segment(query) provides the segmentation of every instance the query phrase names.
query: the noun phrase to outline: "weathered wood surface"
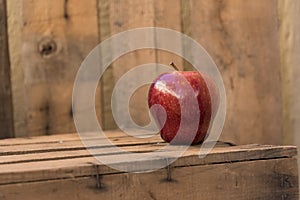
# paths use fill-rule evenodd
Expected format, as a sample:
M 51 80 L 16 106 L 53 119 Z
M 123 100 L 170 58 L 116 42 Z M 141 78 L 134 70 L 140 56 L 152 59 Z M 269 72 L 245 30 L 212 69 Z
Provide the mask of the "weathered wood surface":
M 278 0 L 279 5 L 278 8 L 279 12 L 280 30 L 280 41 L 281 75 L 282 96 L 283 116 L 283 122 L 284 142 L 287 144 L 300 144 L 300 139 L 298 135 L 298 131 L 300 128 L 300 117 L 298 114 L 300 111 L 300 95 L 299 91 L 300 79 L 300 68 L 298 67 L 300 64 L 300 56 L 299 58 L 300 50 L 300 36 L 300 21 L 298 20 L 300 16 L 300 2 L 296 1 L 288 2 L 290 1 Z
M 253 145 L 231 146 L 219 144 L 204 159 L 199 159 L 199 146 L 193 146 L 188 149 L 185 154 L 170 165 L 171 180 L 167 182 L 167 168 L 148 173 L 137 174 L 133 173 L 122 173 L 100 163 L 84 148 L 76 134 L 61 135 L 14 139 L 8 139 L 0 141 L 0 198 L 5 199 L 33 199 L 38 198 L 49 199 L 53 198 L 92 199 L 181 199 L 233 199 L 298 199 L 298 185 L 297 162 L 294 157 L 297 153 L 296 147 L 290 146 Z M 105 134 L 113 143 L 127 151 L 145 153 L 157 150 L 166 145 L 158 135 L 147 139 L 134 139 L 118 131 L 110 131 Z M 120 154 L 111 154 L 110 147 L 106 146 L 98 146 L 99 157 L 111 157 L 114 164 L 116 160 L 122 160 L 126 159 L 126 163 L 116 163 L 122 165 L 130 163 L 134 166 L 147 165 L 167 161 L 157 156 L 145 161 L 132 160 L 128 153 Z M 102 135 L 93 139 L 104 139 Z M 100 178 L 97 184 L 96 174 Z
M 279 5 L 279 9 L 280 33 L 280 48 L 281 70 L 282 106 L 282 112 L 283 120 L 282 118 L 283 130 L 283 138 L 284 144 L 292 144 L 300 146 L 300 139 L 298 130 L 300 130 L 300 115 L 298 114 L 300 111 L 300 95 L 299 91 L 300 79 L 300 68 L 298 67 L 300 64 L 300 36 L 300 21 L 298 20 L 300 17 L 300 1 L 292 1 L 278 0 Z M 299 154 L 297 159 L 300 160 Z
M 154 11 L 154 0 L 144 0 L 142 1 L 130 0 L 128 1 L 109 1 L 109 18 L 110 26 L 105 28 L 109 28 L 110 36 L 129 29 L 142 27 L 155 26 L 153 21 L 155 16 Z M 104 104 L 103 103 L 104 109 L 103 115 L 104 125 L 105 128 L 116 128 L 112 115 L 111 106 L 111 99 L 110 97 L 116 83 L 122 75 L 123 75 L 129 70 L 139 65 L 147 63 L 155 63 L 155 51 L 152 49 L 146 49 L 128 53 L 121 57 L 112 64 L 108 72 L 114 79 L 106 79 L 107 81 L 103 82 L 103 96 L 106 97 Z M 145 87 L 138 91 L 130 101 L 129 109 L 133 119 L 140 125 L 147 122 L 148 118 L 147 105 L 147 88 Z M 122 93 L 116 97 L 120 105 L 126 105 L 126 99 L 122 98 Z M 133 77 L 131 81 L 133 83 L 138 80 L 144 78 L 143 73 L 138 77 Z M 114 55 L 114 49 L 118 49 L 118 46 L 112 46 L 111 54 Z M 154 38 L 145 38 L 151 42 Z M 119 45 L 127 45 L 125 40 L 124 43 Z M 125 84 L 129 86 L 130 82 Z M 130 122 L 126 122 L 127 126 Z
M 7 5 L 7 15 L 9 47 L 10 60 L 11 72 L 11 81 L 12 93 L 13 113 L 14 123 L 15 137 L 19 137 L 26 136 L 28 133 L 26 127 L 27 127 L 26 123 L 26 108 L 25 106 L 26 94 L 24 91 L 24 71 L 22 63 L 22 57 L 23 39 L 22 34 L 23 20 L 23 16 L 22 11 L 23 1 L 15 0 L 6 1 Z
M 135 0 L 127 1 L 103 1 L 101 1 L 100 14 L 100 38 L 105 38 L 114 34 L 134 28 L 147 27 L 151 27 L 155 26 L 169 28 L 179 31 L 181 30 L 180 5 L 180 0 L 170 1 L 159 1 L 147 0 L 139 1 Z M 175 62 L 180 67 L 178 68 L 183 69 L 182 62 L 182 58 L 164 51 L 149 49 L 144 49 L 129 53 L 121 57 L 110 66 L 104 74 L 102 83 L 103 109 L 102 117 L 104 129 L 109 129 L 117 127 L 114 121 L 111 110 L 111 94 L 117 81 L 129 70 L 142 64 L 151 63 L 160 63 L 168 66 L 171 61 Z M 149 121 L 149 117 L 147 99 L 147 94 L 148 86 L 145 86 L 138 89 L 133 95 L 128 106 L 131 115 L 135 123 L 139 125 L 146 125 Z M 131 82 L 144 79 L 150 74 L 144 73 L 136 77 L 132 78 Z M 122 93 L 117 100 L 122 104 L 126 104 L 125 99 L 122 99 Z M 147 38 L 148 40 L 153 41 L 153 45 L 155 46 L 155 38 Z M 118 47 L 112 47 L 111 54 L 114 54 L 113 49 Z M 131 83 L 126 83 L 129 88 Z M 121 9 L 125 7 L 129 9 Z M 106 18 L 102 18 L 104 14 Z M 106 6 L 106 9 L 101 9 Z M 128 120 L 127 125 L 130 123 Z
M 24 97 L 19 98 L 23 106 L 25 111 L 24 119 L 17 119 L 25 122 L 24 127 L 26 134 L 33 136 L 40 135 L 62 133 L 75 131 L 72 113 L 72 95 L 73 85 L 77 71 L 82 61 L 92 49 L 97 45 L 98 41 L 97 5 L 95 0 L 83 0 L 77 1 L 56 0 L 48 2 L 42 1 L 24 1 L 20 7 L 13 9 L 21 9 L 17 11 L 22 14 L 20 18 L 21 24 L 20 32 L 22 52 L 18 59 L 22 59 L 18 66 L 24 71 L 24 81 L 18 86 L 22 85 L 24 90 Z M 96 109 L 100 111 L 100 88 L 96 95 Z M 17 130 L 23 132 L 24 130 Z
M 102 41 L 115 34 L 133 28 L 138 28 L 148 26 L 156 26 L 170 28 L 180 31 L 192 37 L 206 48 L 218 65 L 224 80 L 227 93 L 227 118 L 222 136 L 224 140 L 240 144 L 253 143 L 280 144 L 282 138 L 280 85 L 279 74 L 279 66 L 277 8 L 277 1 L 267 0 L 263 2 L 257 0 L 249 1 L 228 0 L 224 1 L 215 0 L 211 1 L 177 0 L 172 1 L 136 0 L 125 1 L 93 0 L 75 2 L 71 1 L 57 0 L 49 2 L 39 1 L 24 1 L 22 5 L 17 0 L 11 0 L 9 4 L 9 24 L 12 59 L 12 79 L 14 102 L 15 127 L 18 136 L 27 134 L 32 135 L 50 134 L 74 131 L 71 107 L 71 98 L 74 76 L 81 62 L 98 41 Z M 111 112 L 110 96 L 116 82 L 124 73 L 140 64 L 151 62 L 156 62 L 167 65 L 172 61 L 186 70 L 192 70 L 191 66 L 180 58 L 169 53 L 161 51 L 148 50 L 132 52 L 122 57 L 112 64 L 105 73 L 96 94 L 96 108 L 98 116 L 104 128 L 108 129 L 116 127 Z M 147 86 L 137 91 L 130 101 L 130 112 L 135 122 L 140 125 L 148 124 L 149 120 L 147 105 Z M 141 79 L 148 74 L 142 74 L 136 79 Z M 189 54 L 189 49 L 183 49 L 184 53 Z
M 7 23 L 6 0 L 0 0 L 0 138 L 5 138 L 14 137 L 13 118 L 12 95 L 11 91 L 10 68 L 10 63 L 8 45 L 8 36 Z
M 90 176 L 86 176 L 78 178 L 70 178 L 58 180 L 7 185 L 0 186 L 1 190 L 0 197 L 7 200 L 14 199 L 21 199 L 28 200 L 41 198 L 46 200 L 59 199 L 89 200 L 96 199 L 162 199 L 204 199 L 208 200 L 225 199 L 239 199 L 244 200 L 261 199 L 276 200 L 280 199 L 297 200 L 298 198 L 296 159 L 290 158 L 285 159 L 267 160 L 253 162 L 249 161 L 229 164 L 228 163 L 211 166 L 207 165 L 184 167 L 176 168 L 172 169 L 172 182 L 166 181 L 166 170 L 160 170 L 153 173 L 145 174 L 116 174 L 101 176 L 100 185 L 97 185 L 96 177 Z
M 277 1 L 271 0 L 261 1 L 257 0 L 249 1 L 229 0 L 223 1 L 215 0 L 211 1 L 201 0 L 193 0 L 189 1 L 184 1 L 185 12 L 183 15 L 188 23 L 183 31 L 199 42 L 205 48 L 215 61 L 223 77 L 227 96 L 227 118 L 222 136 L 224 140 L 232 141 L 239 144 L 254 143 L 277 144 L 282 143 L 281 105 L 280 78 L 280 68 L 278 40 L 278 26 Z

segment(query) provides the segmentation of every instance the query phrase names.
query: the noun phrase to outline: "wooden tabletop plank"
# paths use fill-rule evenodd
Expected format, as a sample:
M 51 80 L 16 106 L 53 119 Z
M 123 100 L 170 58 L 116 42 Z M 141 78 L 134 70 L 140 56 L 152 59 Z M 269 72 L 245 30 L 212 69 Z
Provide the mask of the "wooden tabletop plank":
M 192 146 L 188 148 L 180 158 L 176 160 L 180 151 L 182 151 L 182 146 L 171 146 L 167 151 L 161 149 L 168 145 L 161 140 L 159 134 L 149 138 L 135 138 L 118 131 L 107 131 L 105 136 L 91 133 L 86 141 L 91 143 L 93 148 L 89 150 L 98 157 L 96 158 L 106 162 L 106 165 L 101 163 L 88 152 L 77 134 L 72 134 L 27 138 L 4 140 L 0 141 L 0 184 L 6 184 L 28 182 L 44 180 L 53 180 L 63 178 L 89 176 L 96 173 L 107 174 L 120 173 L 120 171 L 111 168 L 107 166 L 122 167 L 134 171 L 145 170 L 170 163 L 172 167 L 176 167 L 206 165 L 220 163 L 241 162 L 257 160 L 275 159 L 279 158 L 294 157 L 297 153 L 297 149 L 293 146 L 282 146 L 260 145 L 225 146 L 218 144 L 213 149 L 205 158 L 199 159 L 200 145 Z M 124 150 L 124 152 L 120 152 L 111 145 L 100 145 L 104 140 L 106 135 L 113 144 Z M 162 150 L 154 154 L 153 151 Z M 130 154 L 130 152 L 134 152 L 139 154 Z M 146 132 L 139 135 L 145 136 Z M 98 170 L 94 169 L 96 165 Z
M 57 148 L 51 149 L 47 148 L 38 150 L 26 151 L 22 152 L 22 151 L 17 152 L 15 150 L 13 154 L 6 153 L 8 154 L 3 153 L 0 157 L 0 164 L 10 164 L 17 163 L 32 162 L 54 160 L 59 160 L 75 158 L 92 157 L 91 153 L 87 150 L 81 145 L 76 146 L 71 146 L 68 148 Z M 141 153 L 150 152 L 154 151 L 161 150 L 168 144 L 164 143 L 151 143 L 147 144 L 141 143 L 138 146 L 135 142 L 132 146 L 129 142 L 124 144 L 130 144 L 122 147 L 122 145 L 118 146 L 123 149 L 122 150 L 130 152 L 137 152 Z M 117 155 L 120 151 L 111 146 L 99 146 L 97 151 L 94 148 L 94 152 L 97 152 L 97 156 Z M 223 148 L 223 144 L 217 144 L 215 148 L 213 149 L 211 153 L 222 152 L 230 152 L 241 151 L 242 146 L 238 147 L 238 146 L 229 148 L 227 145 Z M 189 147 L 189 151 L 199 151 L 200 146 L 195 146 Z M 271 148 L 268 146 L 264 146 L 264 148 Z M 279 156 L 282 157 L 281 153 Z M 281 148 L 275 147 L 277 149 Z M 274 151 L 271 152 L 274 154 Z
M 0 184 L 5 184 L 34 181 L 58 179 L 63 178 L 89 176 L 95 174 L 95 165 L 98 165 L 98 173 L 103 174 L 120 173 L 120 172 L 100 163 L 93 157 L 75 157 L 75 153 L 73 158 L 67 157 L 65 159 L 55 160 L 35 161 L 37 162 L 32 161 L 12 164 L 0 164 Z M 295 156 L 297 152 L 296 147 L 288 146 L 272 146 L 250 145 L 243 145 L 245 146 L 225 147 L 217 147 L 203 159 L 199 159 L 199 146 L 190 147 L 183 156 L 176 160 L 171 166 L 174 167 L 204 165 L 220 163 L 242 162 L 247 161 L 273 159 L 289 157 Z M 134 155 L 127 154 L 107 155 L 101 155 L 101 159 L 111 160 L 110 166 L 121 166 L 130 168 L 133 170 L 138 170 L 142 167 L 149 167 L 161 165 L 162 163 L 171 162 L 171 158 L 168 162 L 164 156 L 172 158 L 173 155 L 178 152 L 175 148 L 174 151 L 165 152 L 161 152 L 146 159 L 139 159 Z M 150 149 L 154 149 L 154 147 L 147 147 Z M 83 156 L 88 156 L 82 152 L 82 153 Z M 63 152 L 61 155 L 64 156 Z
M 23 163 L 26 162 L 35 162 L 53 160 L 57 160 L 70 159 L 88 157 L 92 157 L 91 153 L 89 153 L 89 151 L 85 149 L 76 149 L 74 150 L 48 152 L 32 153 L 26 154 L 8 155 L 0 157 L 0 165 L 5 164 Z M 141 146 L 128 146 L 120 147 L 125 151 L 133 152 L 137 152 L 141 153 L 155 151 L 160 149 L 163 148 L 164 144 L 160 145 L 150 144 L 145 144 Z M 97 154 L 98 156 L 103 155 L 101 156 L 113 155 L 117 154 L 121 151 L 115 150 L 115 149 L 111 147 L 106 147 L 108 148 L 103 148 L 99 149 L 99 154 Z
M 41 143 L 30 143 L 15 145 L 4 146 L 0 146 L 0 160 L 2 156 L 9 155 L 30 154 L 34 153 L 51 152 L 59 151 L 76 150 L 81 150 L 86 149 L 82 142 L 78 139 L 74 140 L 69 140 L 57 139 L 59 140 L 49 142 Z M 116 137 L 111 137 L 110 140 L 114 145 L 119 146 L 131 146 L 135 145 L 152 144 L 161 143 L 164 141 L 157 135 L 150 138 L 135 138 L 130 136 Z M 92 141 L 96 144 L 93 147 L 105 148 L 111 146 L 110 144 L 106 144 L 101 146 L 99 144 L 103 144 L 104 138 L 100 137 L 95 138 L 90 138 L 86 141 Z M 97 140 L 99 143 L 97 145 Z
M 75 141 L 80 140 L 80 137 L 78 133 L 70 133 L 68 134 L 62 134 L 43 136 L 28 137 L 18 138 L 4 139 L 0 140 L 0 146 L 20 145 L 30 144 L 49 143 L 53 143 L 61 141 Z M 105 131 L 105 135 L 110 138 L 128 137 L 128 135 L 127 134 L 122 132 L 119 130 L 108 130 L 110 131 Z M 99 135 L 100 138 L 104 136 L 100 134 Z
M 0 147 L 5 146 L 27 145 L 28 144 L 47 144 L 61 142 L 74 141 L 78 141 L 85 137 L 89 137 L 86 139 L 94 139 L 109 138 L 112 140 L 122 138 L 130 137 L 134 139 L 134 137 L 123 132 L 119 130 L 111 130 L 103 132 L 105 134 L 97 133 L 83 133 L 79 134 L 77 133 L 61 134 L 45 136 L 26 137 L 20 138 L 16 138 L 4 139 L 0 140 Z M 140 139 L 152 136 L 154 134 L 150 133 L 133 130 L 129 133 Z M 159 134 L 155 134 L 154 137 L 159 136 Z
M 82 146 L 67 148 L 63 149 L 59 149 L 55 148 L 55 151 L 51 151 L 51 149 L 46 149 L 45 151 L 39 150 L 41 151 L 33 151 L 15 152 L 12 154 L 7 155 L 6 156 L 4 152 L 0 157 L 0 164 L 12 164 L 17 163 L 32 162 L 52 160 L 58 160 L 74 158 L 90 157 L 92 156 L 90 152 Z M 120 148 L 125 151 L 142 153 L 155 151 L 160 150 L 165 147 L 168 143 L 156 143 L 142 144 L 142 143 L 138 145 L 136 144 L 125 146 L 119 145 Z M 103 147 L 99 146 L 97 152 L 98 150 L 97 156 L 101 156 L 114 155 L 120 153 L 120 151 L 115 149 L 114 147 L 108 146 Z M 223 146 L 227 147 L 229 145 L 219 143 L 213 152 L 217 152 L 226 150 Z M 195 148 L 199 151 L 199 146 L 194 146 L 189 149 Z

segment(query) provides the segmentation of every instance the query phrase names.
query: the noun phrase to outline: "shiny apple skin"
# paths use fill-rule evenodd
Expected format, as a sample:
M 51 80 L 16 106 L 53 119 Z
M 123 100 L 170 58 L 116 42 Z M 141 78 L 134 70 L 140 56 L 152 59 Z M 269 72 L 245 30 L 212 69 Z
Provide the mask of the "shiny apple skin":
M 148 95 L 148 104 L 150 109 L 153 105 L 157 104 L 161 105 L 165 110 L 167 115 L 166 118 L 162 117 L 161 112 L 157 112 L 151 109 L 151 113 L 156 123 L 161 130 L 160 134 L 163 140 L 174 145 L 191 145 L 197 144 L 203 141 L 207 135 L 210 124 L 214 117 L 219 103 L 219 95 L 217 87 L 212 78 L 197 71 L 176 71 L 169 73 L 165 73 L 161 75 L 151 84 Z M 185 84 L 189 84 L 193 90 L 198 102 L 198 108 L 193 107 L 188 103 L 189 99 L 192 94 L 188 94 L 179 89 L 175 92 L 174 88 L 177 82 L 181 80 L 183 76 L 186 79 Z M 193 115 L 181 116 L 181 109 L 186 109 L 192 112 L 192 109 L 199 109 L 200 119 L 197 121 Z M 182 117 L 191 125 L 185 127 L 181 127 L 183 131 L 176 137 L 176 141 L 173 140 L 179 129 Z M 196 133 L 190 133 L 189 128 L 198 122 L 198 128 Z M 181 108 L 179 102 L 180 102 L 179 98 L 184 99 L 186 103 L 181 103 L 184 108 Z

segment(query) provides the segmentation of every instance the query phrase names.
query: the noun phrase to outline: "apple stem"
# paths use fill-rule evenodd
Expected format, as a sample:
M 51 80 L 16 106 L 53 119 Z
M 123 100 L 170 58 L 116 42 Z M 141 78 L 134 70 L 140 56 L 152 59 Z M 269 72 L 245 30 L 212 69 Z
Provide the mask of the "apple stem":
M 177 71 L 179 71 L 179 68 L 173 63 L 175 62 L 171 62 L 170 65 Z

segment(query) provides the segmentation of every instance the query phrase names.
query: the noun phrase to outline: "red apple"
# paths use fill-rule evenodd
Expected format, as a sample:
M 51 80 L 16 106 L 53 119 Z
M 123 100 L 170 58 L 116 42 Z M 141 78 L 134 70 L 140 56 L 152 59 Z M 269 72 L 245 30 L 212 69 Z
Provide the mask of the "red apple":
M 217 110 L 219 102 L 219 95 L 217 86 L 212 78 L 204 74 L 197 71 L 173 71 L 175 72 L 165 73 L 161 75 L 154 81 L 150 87 L 148 95 L 148 102 L 149 108 L 157 104 L 161 106 L 165 109 L 165 113 L 158 109 L 151 109 L 151 113 L 156 123 L 161 130 L 160 133 L 163 140 L 172 144 L 181 145 L 197 144 L 198 143 L 203 142 L 208 133 L 209 126 L 213 119 Z M 161 115 L 166 114 L 166 117 Z M 185 113 L 183 117 L 183 112 Z

